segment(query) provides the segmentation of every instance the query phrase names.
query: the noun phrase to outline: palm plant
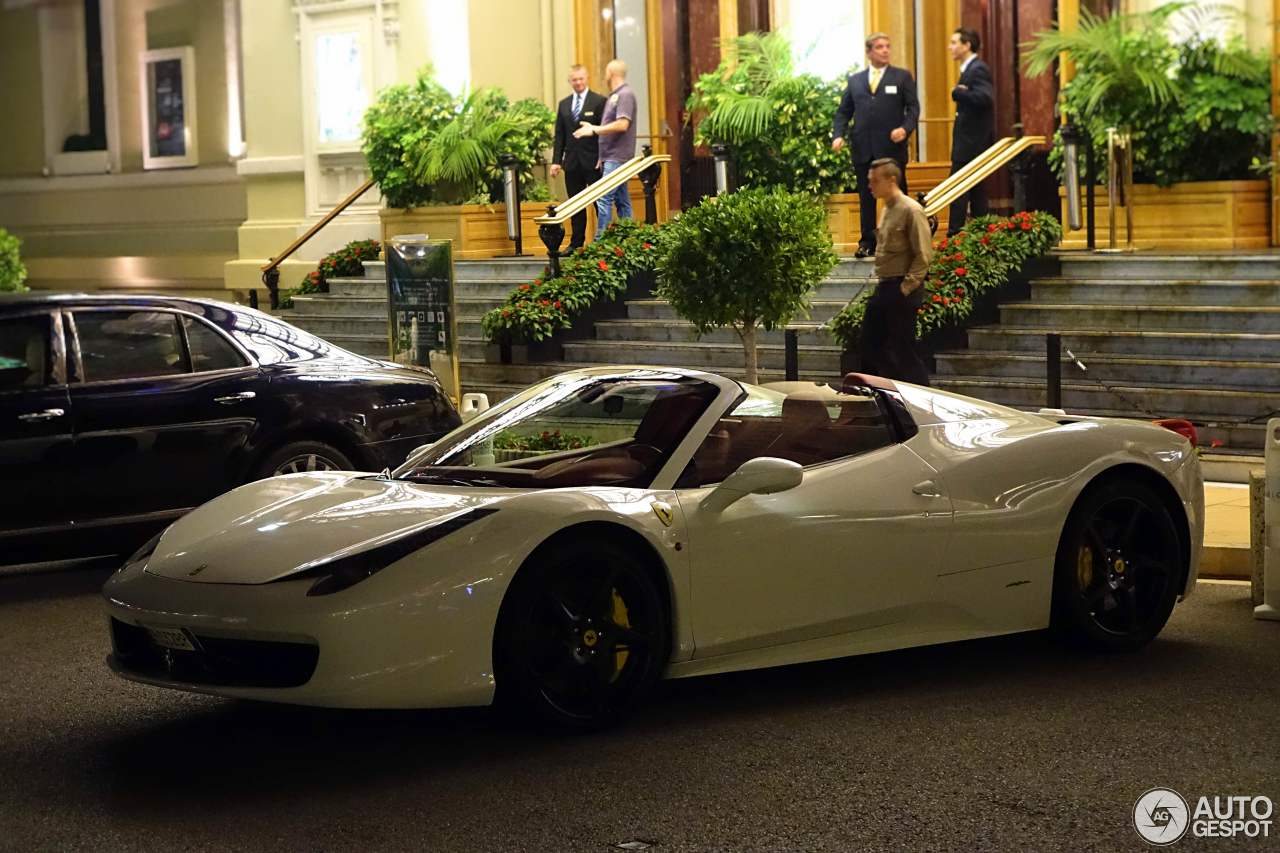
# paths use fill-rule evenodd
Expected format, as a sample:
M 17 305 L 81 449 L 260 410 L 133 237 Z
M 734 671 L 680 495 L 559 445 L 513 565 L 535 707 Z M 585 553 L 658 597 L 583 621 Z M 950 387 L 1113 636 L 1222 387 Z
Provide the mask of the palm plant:
M 773 124 L 776 110 L 775 90 L 796 76 L 790 42 L 781 33 L 753 33 L 736 37 L 728 46 L 722 66 L 714 72 L 724 85 L 695 89 L 688 102 L 689 113 L 706 112 L 698 130 L 699 136 L 721 140 L 734 144 L 760 136 Z

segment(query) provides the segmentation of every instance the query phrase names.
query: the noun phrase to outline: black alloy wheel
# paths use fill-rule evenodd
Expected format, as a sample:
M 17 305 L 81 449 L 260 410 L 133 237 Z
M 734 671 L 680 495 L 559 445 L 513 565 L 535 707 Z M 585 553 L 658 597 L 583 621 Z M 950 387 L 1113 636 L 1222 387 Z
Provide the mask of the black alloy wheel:
M 258 465 L 252 478 L 254 480 L 294 473 L 342 470 L 352 470 L 353 466 L 348 457 L 336 448 L 322 442 L 314 441 L 296 441 L 284 445 L 266 456 Z
M 1169 618 L 1185 577 L 1183 551 L 1176 525 L 1164 503 L 1151 489 L 1140 483 L 1116 480 L 1089 489 L 1078 501 L 1063 531 L 1056 558 L 1053 620 L 1055 627 L 1083 646 L 1104 651 L 1132 651 L 1142 647 L 1159 633 Z
M 600 729 L 616 722 L 636 705 L 660 677 L 669 655 L 669 619 L 653 579 L 643 564 L 617 546 L 601 539 L 588 539 L 555 547 L 518 571 L 501 609 L 495 640 L 496 703 L 507 710 L 569 728 Z

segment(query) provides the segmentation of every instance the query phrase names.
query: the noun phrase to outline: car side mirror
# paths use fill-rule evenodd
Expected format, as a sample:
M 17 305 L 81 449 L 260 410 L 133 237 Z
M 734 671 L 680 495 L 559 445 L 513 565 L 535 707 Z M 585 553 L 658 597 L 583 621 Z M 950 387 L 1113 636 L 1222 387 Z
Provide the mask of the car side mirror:
M 721 512 L 748 494 L 773 494 L 791 489 L 801 484 L 803 477 L 803 467 L 795 462 L 773 457 L 759 457 L 747 461 L 715 488 L 701 503 L 701 508 L 710 512 Z

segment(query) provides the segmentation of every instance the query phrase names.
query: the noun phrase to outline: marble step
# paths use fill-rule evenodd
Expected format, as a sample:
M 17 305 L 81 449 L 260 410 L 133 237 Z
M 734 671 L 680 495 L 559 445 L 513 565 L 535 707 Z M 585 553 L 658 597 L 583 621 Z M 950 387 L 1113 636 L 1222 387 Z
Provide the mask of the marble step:
M 313 294 L 293 297 L 293 309 L 288 314 L 292 323 L 307 317 L 341 315 L 347 316 L 386 317 L 388 311 L 386 297 L 336 296 L 331 294 Z
M 1280 362 L 1274 361 L 1184 359 L 1175 357 L 1147 357 L 1123 355 L 1077 354 L 1087 370 L 1081 371 L 1074 360 L 1063 354 L 1061 361 L 1062 381 L 1081 382 L 1098 380 L 1110 384 L 1154 383 L 1204 387 L 1266 390 L 1280 388 Z M 1023 378 L 1045 380 L 1046 363 L 1044 354 L 1010 351 L 968 350 L 936 353 L 936 376 L 981 376 L 993 378 Z
M 1172 255 L 1144 252 L 1119 255 L 1101 255 L 1062 252 L 1056 255 L 1061 265 L 1061 276 L 1067 278 L 1106 279 L 1185 280 L 1192 279 L 1213 280 L 1230 279 L 1253 280 L 1280 280 L 1280 254 L 1268 254 L 1206 253 L 1194 255 Z
M 682 318 L 667 301 L 659 299 L 649 300 L 628 300 L 626 303 L 628 319 L 641 320 L 665 320 L 673 322 L 683 322 Z M 822 323 L 831 319 L 848 304 L 844 301 L 812 301 L 807 318 L 802 311 L 793 319 L 797 323 Z
M 1023 302 L 1000 304 L 1001 325 L 1041 327 L 1052 329 L 1073 329 L 1078 328 L 1162 331 L 1201 331 L 1218 330 L 1226 332 L 1280 332 L 1280 306 L 1201 305 L 1121 304 L 1061 304 Z
M 1063 348 L 1082 354 L 1098 354 L 1168 356 L 1187 358 L 1280 360 L 1280 333 L 1260 333 L 1138 330 L 1128 329 L 1087 329 L 1063 327 L 1058 329 L 989 325 L 967 329 L 970 350 L 1006 350 L 1045 352 L 1045 335 L 1052 330 L 1061 334 Z
M 663 342 L 689 343 L 693 342 L 735 344 L 739 341 L 738 334 L 731 329 L 717 329 L 698 336 L 692 324 L 683 321 L 635 319 L 599 320 L 595 325 L 596 339 L 602 341 Z M 797 324 L 788 326 L 797 331 L 799 345 L 836 346 L 835 342 L 823 324 Z M 757 330 L 757 343 L 783 345 L 785 341 L 783 328 L 771 331 Z
M 1084 303 L 1162 305 L 1273 305 L 1280 304 L 1280 281 L 1185 280 L 1163 281 L 1125 280 L 1094 280 L 1059 278 L 1041 278 L 1031 282 L 1031 299 L 1035 302 L 1066 304 Z

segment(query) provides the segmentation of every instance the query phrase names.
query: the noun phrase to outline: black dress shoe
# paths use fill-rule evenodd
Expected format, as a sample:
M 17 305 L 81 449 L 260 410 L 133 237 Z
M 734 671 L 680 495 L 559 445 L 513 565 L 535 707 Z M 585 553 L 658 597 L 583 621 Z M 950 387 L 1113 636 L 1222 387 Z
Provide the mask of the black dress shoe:
M 875 254 L 875 247 L 868 247 L 864 245 L 859 245 L 854 256 L 856 258 L 864 258 L 873 257 Z

